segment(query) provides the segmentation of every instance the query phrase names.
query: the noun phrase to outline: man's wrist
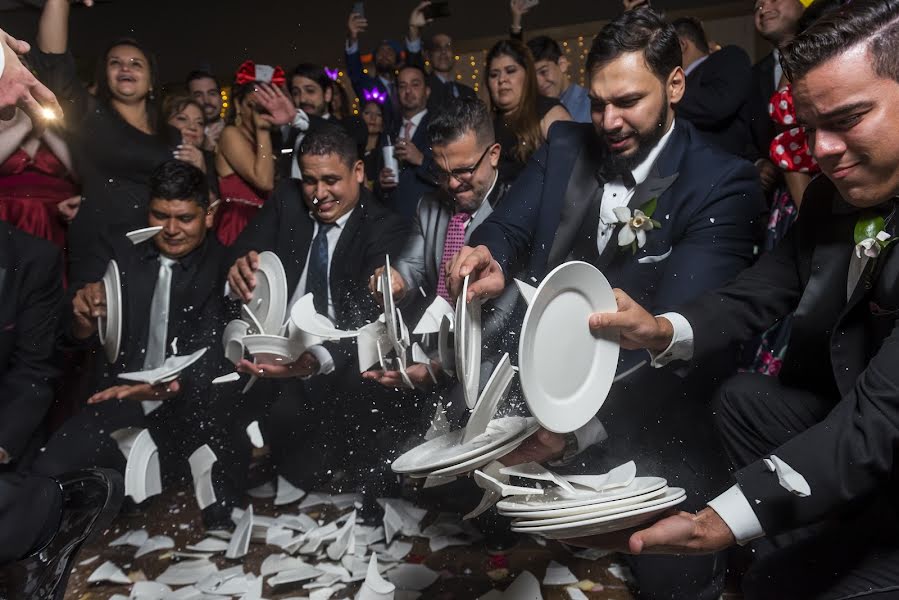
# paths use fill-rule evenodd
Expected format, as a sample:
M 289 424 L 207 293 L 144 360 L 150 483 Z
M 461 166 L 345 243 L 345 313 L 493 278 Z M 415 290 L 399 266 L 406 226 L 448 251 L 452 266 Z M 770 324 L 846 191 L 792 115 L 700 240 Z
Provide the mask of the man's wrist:
M 652 348 L 648 348 L 655 352 L 662 352 L 671 346 L 674 334 L 673 324 L 664 316 L 656 316 L 655 318 L 658 329 L 656 339 L 653 343 Z
M 723 549 L 732 546 L 736 543 L 735 535 L 727 524 L 717 512 L 712 507 L 706 507 L 700 511 L 694 516 L 694 520 L 697 525 L 701 537 L 711 543 L 712 546 Z

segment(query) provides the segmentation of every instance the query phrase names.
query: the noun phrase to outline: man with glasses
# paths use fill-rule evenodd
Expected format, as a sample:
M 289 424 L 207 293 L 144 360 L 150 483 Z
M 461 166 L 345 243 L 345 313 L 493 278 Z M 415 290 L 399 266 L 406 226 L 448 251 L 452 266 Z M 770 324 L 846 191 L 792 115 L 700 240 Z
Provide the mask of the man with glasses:
M 429 171 L 439 187 L 420 199 L 410 235 L 401 255 L 392 265 L 393 293 L 401 308 L 412 307 L 421 301 L 426 306 L 439 295 L 450 301 L 445 278 L 445 264 L 467 241 L 473 232 L 505 197 L 508 187 L 498 181 L 498 163 L 501 149 L 495 138 L 490 112 L 483 102 L 475 98 L 451 99 L 431 121 L 428 127 L 428 134 L 433 152 L 433 164 Z M 508 314 L 507 310 L 485 311 L 485 340 L 500 329 L 501 314 Z M 374 379 L 389 387 L 399 387 L 399 373 L 372 371 L 363 376 Z M 429 378 L 424 365 L 413 365 L 408 373 L 417 383 L 425 383 Z M 370 282 L 371 291 L 377 295 L 376 284 L 384 267 L 376 271 Z M 417 311 L 413 308 L 403 314 L 418 314 L 421 308 Z M 496 304 L 505 307 L 502 297 Z
M 421 30 L 428 22 L 424 10 L 430 5 L 430 1 L 423 1 L 410 14 L 408 35 L 406 39 L 407 64 L 424 67 L 426 61 L 430 63 L 431 70 L 428 76 L 427 83 L 432 92 L 428 102 L 428 109 L 433 111 L 441 107 L 453 98 L 476 98 L 477 94 L 473 89 L 457 80 L 455 69 L 456 58 L 451 37 L 444 33 L 436 33 L 424 43 L 424 52 L 422 52 Z

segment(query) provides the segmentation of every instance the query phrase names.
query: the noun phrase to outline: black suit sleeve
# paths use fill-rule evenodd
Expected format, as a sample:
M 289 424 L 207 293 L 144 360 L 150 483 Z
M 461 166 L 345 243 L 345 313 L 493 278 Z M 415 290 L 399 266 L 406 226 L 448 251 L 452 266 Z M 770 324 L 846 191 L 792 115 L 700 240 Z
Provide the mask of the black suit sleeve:
M 18 305 L 15 325 L 15 346 L 10 362 L 0 380 L 0 387 L 3 391 L 0 403 L 0 445 L 13 459 L 22 452 L 43 420 L 53 400 L 53 381 L 59 374 L 56 354 L 60 328 L 59 320 L 63 305 L 62 272 L 61 255 L 57 249 L 42 242 L 38 244 L 22 236 L 22 240 L 30 246 L 24 254 L 33 256 L 32 260 L 18 266 L 23 272 L 19 297 L 14 300 Z
M 701 72 L 697 73 L 697 77 L 690 77 L 683 97 L 677 108 L 677 115 L 685 118 L 701 129 L 711 129 L 725 125 L 733 119 L 744 107 L 751 90 L 752 82 L 752 71 L 749 56 L 739 47 L 729 46 L 709 56 L 704 65 L 700 65 Z

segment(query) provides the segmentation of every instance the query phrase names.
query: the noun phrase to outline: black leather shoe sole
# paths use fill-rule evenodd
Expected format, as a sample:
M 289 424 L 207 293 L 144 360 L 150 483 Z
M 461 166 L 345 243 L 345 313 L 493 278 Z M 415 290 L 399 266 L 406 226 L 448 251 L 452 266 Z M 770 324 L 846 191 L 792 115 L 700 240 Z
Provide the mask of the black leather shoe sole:
M 75 557 L 82 546 L 100 535 L 112 522 L 118 514 L 124 495 L 124 485 L 121 475 L 115 471 L 104 469 L 93 469 L 69 473 L 57 478 L 62 491 L 63 501 L 60 523 L 56 533 L 45 546 L 30 556 L 4 568 L 3 578 L 7 585 L 6 596 L 2 600 L 63 600 Z

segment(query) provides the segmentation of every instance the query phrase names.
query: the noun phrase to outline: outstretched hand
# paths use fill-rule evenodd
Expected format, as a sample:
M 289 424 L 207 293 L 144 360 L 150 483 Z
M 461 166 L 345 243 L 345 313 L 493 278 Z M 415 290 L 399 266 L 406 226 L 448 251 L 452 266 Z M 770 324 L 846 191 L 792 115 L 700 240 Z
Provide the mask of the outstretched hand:
M 616 288 L 614 292 L 617 304 L 618 312 L 614 313 L 595 313 L 589 316 L 589 327 L 594 332 L 599 332 L 605 329 L 617 329 L 620 334 L 620 341 L 621 347 L 631 350 L 638 349 L 646 349 L 658 352 L 664 351 L 670 344 L 673 336 L 673 326 L 668 320 L 662 317 L 655 317 L 621 290 Z
M 505 277 L 501 268 L 485 245 L 474 248 L 465 246 L 445 264 L 448 291 L 454 299 L 461 294 L 465 277 L 469 276 L 468 294 L 465 301 L 469 302 L 476 297 L 484 299 L 492 299 L 500 296 L 505 288 Z

